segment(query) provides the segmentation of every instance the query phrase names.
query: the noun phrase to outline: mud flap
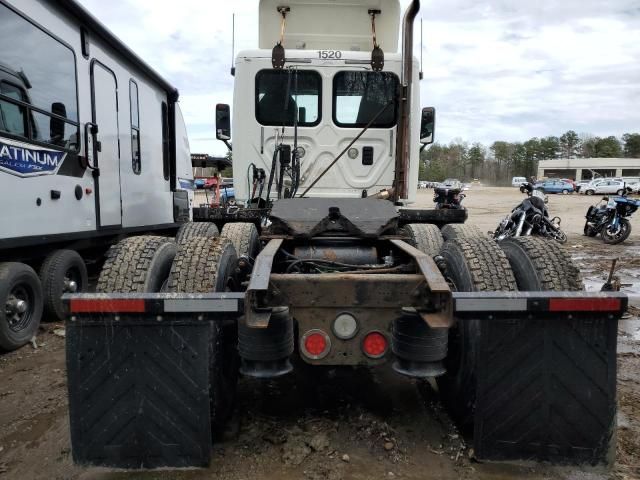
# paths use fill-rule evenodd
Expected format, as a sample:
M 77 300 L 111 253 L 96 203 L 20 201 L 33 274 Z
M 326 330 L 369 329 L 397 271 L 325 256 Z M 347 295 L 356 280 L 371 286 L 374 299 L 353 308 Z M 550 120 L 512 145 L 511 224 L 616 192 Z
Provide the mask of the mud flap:
M 474 432 L 474 446 L 477 458 L 488 460 L 531 460 L 570 464 L 612 463 L 615 449 L 617 320 L 626 307 L 626 299 L 610 311 L 575 312 L 568 310 L 554 312 L 544 311 L 544 297 L 534 302 L 529 300 L 528 312 L 486 312 L 481 325 L 477 363 L 477 383 Z
M 182 295 L 180 300 L 170 294 L 114 295 L 85 294 L 72 296 L 65 295 L 65 301 L 71 312 L 66 324 L 66 357 L 68 377 L 70 428 L 73 460 L 76 464 L 122 468 L 206 467 L 210 461 L 212 442 L 209 390 L 209 341 L 212 322 L 222 315 L 236 314 L 242 307 L 242 301 L 233 294 L 205 295 Z

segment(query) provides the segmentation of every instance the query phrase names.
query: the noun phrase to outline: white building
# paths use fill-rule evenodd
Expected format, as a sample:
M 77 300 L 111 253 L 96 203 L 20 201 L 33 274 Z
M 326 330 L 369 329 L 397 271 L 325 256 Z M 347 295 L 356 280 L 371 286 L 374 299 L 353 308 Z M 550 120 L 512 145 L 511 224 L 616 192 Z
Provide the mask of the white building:
M 569 178 L 577 181 L 582 180 L 587 180 L 597 177 L 640 177 L 640 159 L 634 158 L 578 158 L 564 159 L 543 160 L 539 162 L 537 178 Z

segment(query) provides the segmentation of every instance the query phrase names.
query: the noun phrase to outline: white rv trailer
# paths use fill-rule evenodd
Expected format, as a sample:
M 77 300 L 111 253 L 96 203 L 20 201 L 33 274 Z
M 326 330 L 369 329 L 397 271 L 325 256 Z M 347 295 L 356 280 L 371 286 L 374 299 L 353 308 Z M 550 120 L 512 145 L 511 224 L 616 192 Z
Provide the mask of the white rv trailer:
M 247 180 L 240 177 L 253 166 L 270 173 L 275 148 L 282 143 L 294 145 L 294 125 L 297 121 L 297 143 L 300 162 L 300 179 L 298 194 L 304 192 L 355 138 L 386 103 L 394 99 L 402 84 L 415 85 L 416 92 L 411 96 L 411 118 L 420 119 L 419 76 L 418 61 L 414 57 L 411 82 L 403 82 L 403 61 L 398 39 L 400 35 L 400 6 L 398 0 L 339 0 L 331 3 L 302 0 L 260 0 L 259 49 L 240 52 L 235 59 L 235 85 L 233 105 L 233 131 L 237 139 L 233 144 L 236 201 L 244 204 L 251 195 Z M 394 187 L 399 118 L 399 106 L 395 101 L 366 131 L 349 150 L 304 196 L 311 197 L 362 198 Z M 409 124 L 407 188 L 401 202 L 414 202 L 417 190 L 420 141 L 420 121 Z M 277 9 L 282 3 L 288 6 L 283 45 L 286 50 L 285 68 L 275 70 L 272 64 L 272 49 L 281 36 L 282 18 Z M 374 72 L 372 65 L 372 22 L 368 11 L 376 11 L 376 40 L 385 53 L 383 72 Z M 297 109 L 297 120 L 292 112 Z
M 193 181 L 186 129 L 178 103 L 178 91 L 138 57 L 74 0 L 0 0 L 0 192 L 0 297 L 0 349 L 10 349 L 28 341 L 37 328 L 43 308 L 53 314 L 61 315 L 59 297 L 62 292 L 86 287 L 86 268 L 78 250 L 101 245 L 103 249 L 119 237 L 136 232 L 172 232 L 190 217 Z M 40 270 L 41 283 L 34 270 Z

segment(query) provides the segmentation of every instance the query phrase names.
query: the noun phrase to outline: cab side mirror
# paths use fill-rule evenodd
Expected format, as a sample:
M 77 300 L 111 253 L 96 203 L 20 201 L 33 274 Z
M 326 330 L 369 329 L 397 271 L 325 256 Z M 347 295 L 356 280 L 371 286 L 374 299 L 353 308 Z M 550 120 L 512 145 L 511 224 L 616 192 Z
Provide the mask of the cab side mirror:
M 216 107 L 216 138 L 221 141 L 226 142 L 231 139 L 230 107 L 226 104 L 217 104 Z
M 426 107 L 422 109 L 421 121 L 420 138 L 420 143 L 426 146 L 434 142 L 435 126 L 435 108 L 431 107 Z

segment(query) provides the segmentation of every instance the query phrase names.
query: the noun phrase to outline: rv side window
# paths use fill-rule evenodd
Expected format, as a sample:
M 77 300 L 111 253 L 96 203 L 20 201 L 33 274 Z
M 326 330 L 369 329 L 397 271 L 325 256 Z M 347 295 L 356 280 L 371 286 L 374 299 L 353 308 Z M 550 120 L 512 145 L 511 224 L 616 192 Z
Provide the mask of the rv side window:
M 169 181 L 170 177 L 170 152 L 169 129 L 168 107 L 166 102 L 162 102 L 162 141 L 163 163 L 163 173 L 165 180 Z
M 334 123 L 340 127 L 351 128 L 364 128 L 379 112 L 383 111 L 370 128 L 392 128 L 397 122 L 397 100 L 399 81 L 395 74 L 388 72 L 346 71 L 335 75 L 333 83 L 333 115 Z
M 321 86 L 322 80 L 320 74 L 314 71 L 292 70 L 262 70 L 256 74 L 256 90 L 255 94 L 256 118 L 260 124 L 268 126 L 294 126 L 296 111 L 298 116 L 298 125 L 302 127 L 314 126 L 320 123 L 321 115 Z
M 135 81 L 130 80 L 130 109 L 131 131 L 132 161 L 132 168 L 134 173 L 139 175 L 141 172 L 141 160 L 140 137 L 139 106 L 138 87 Z
M 75 54 L 73 50 L 2 3 L 0 3 L 0 94 L 0 130 L 9 136 L 72 150 L 78 150 L 79 127 L 78 116 Z

